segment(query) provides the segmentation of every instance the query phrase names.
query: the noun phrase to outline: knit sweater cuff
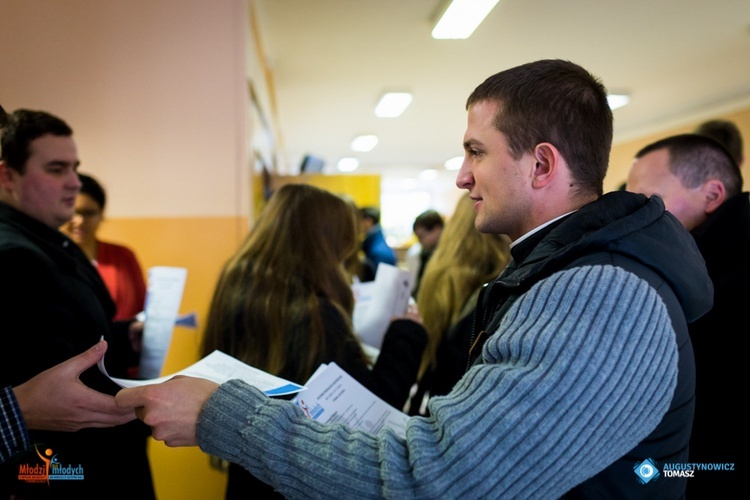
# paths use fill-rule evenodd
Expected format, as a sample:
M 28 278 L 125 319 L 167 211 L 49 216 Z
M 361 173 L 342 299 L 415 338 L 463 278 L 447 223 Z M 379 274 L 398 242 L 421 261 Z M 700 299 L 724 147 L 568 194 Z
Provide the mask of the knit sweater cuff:
M 240 461 L 240 432 L 246 429 L 251 418 L 268 399 L 261 391 L 239 380 L 230 380 L 219 387 L 206 403 L 199 418 L 197 429 L 198 444 L 204 452 L 229 459 L 233 461 Z

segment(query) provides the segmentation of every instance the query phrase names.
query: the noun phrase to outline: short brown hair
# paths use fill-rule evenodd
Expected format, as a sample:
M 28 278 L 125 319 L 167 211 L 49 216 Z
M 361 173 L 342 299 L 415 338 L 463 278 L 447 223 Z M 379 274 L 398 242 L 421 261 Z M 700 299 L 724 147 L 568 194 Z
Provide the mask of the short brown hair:
M 540 60 L 503 71 L 489 77 L 473 91 L 467 101 L 467 109 L 478 101 L 493 101 L 499 104 L 495 120 L 495 127 L 507 137 L 512 155 L 517 159 L 540 143 L 549 142 L 559 149 L 570 167 L 577 189 L 582 192 L 594 192 L 601 196 L 609 158 L 613 133 L 613 116 L 607 100 L 606 89 L 599 80 L 583 68 L 569 61 L 561 60 Z

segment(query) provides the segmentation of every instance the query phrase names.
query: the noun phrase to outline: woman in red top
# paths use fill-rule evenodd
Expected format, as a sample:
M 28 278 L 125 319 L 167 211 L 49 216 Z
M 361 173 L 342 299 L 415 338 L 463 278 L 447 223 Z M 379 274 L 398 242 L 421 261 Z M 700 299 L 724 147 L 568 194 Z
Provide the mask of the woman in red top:
M 62 226 L 61 230 L 78 244 L 98 270 L 117 307 L 114 320 L 132 319 L 144 309 L 146 286 L 142 269 L 134 253 L 127 247 L 98 240 L 96 234 L 102 221 L 107 196 L 101 185 L 93 177 L 78 173 L 82 186 L 75 203 L 75 213 L 71 221 Z

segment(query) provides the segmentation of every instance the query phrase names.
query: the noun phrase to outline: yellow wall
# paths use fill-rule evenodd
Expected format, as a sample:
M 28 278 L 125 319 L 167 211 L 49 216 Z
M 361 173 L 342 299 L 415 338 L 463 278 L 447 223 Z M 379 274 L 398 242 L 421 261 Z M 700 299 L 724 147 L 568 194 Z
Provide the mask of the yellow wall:
M 200 327 L 196 330 L 176 326 L 162 374 L 167 376 L 197 361 L 202 330 L 217 277 L 223 264 L 235 251 L 247 232 L 248 222 L 245 217 L 204 217 L 200 218 L 173 218 L 107 219 L 99 232 L 103 240 L 126 244 L 136 253 L 145 273 L 149 267 L 164 265 L 186 267 L 188 272 L 180 313 L 197 312 Z M 158 499 L 202 500 L 223 499 L 226 485 L 226 474 L 209 466 L 209 457 L 197 448 L 171 448 L 152 439 L 149 443 L 149 455 Z
M 381 186 L 381 175 L 338 175 L 306 174 L 308 175 L 290 176 L 278 176 L 273 181 L 274 187 L 279 187 L 287 183 L 304 183 L 313 185 L 327 190 L 337 194 L 346 194 L 352 198 L 357 206 L 380 206 Z

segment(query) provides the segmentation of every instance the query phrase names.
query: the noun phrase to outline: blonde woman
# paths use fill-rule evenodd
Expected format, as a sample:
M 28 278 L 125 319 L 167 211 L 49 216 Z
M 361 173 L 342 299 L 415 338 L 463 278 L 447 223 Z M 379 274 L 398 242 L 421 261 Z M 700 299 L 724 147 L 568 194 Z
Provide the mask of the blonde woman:
M 350 274 L 345 269 L 346 262 L 359 246 L 356 213 L 345 199 L 319 188 L 300 184 L 288 184 L 273 194 L 255 226 L 238 251 L 225 265 L 214 293 L 202 347 L 204 355 L 218 349 L 260 369 L 298 383 L 304 383 L 322 363 L 335 362 L 366 387 L 397 409 L 403 406 L 415 381 L 426 339 L 426 333 L 415 317 L 393 320 L 385 337 L 376 364 L 370 369 L 360 343 L 352 331 L 352 315 L 354 303 Z M 250 494 L 270 494 L 266 486 L 239 466 L 231 463 L 226 498 L 246 497 Z
M 480 233 L 474 226 L 476 213 L 473 207 L 474 203 L 466 193 L 459 199 L 453 215 L 446 224 L 437 247 L 424 272 L 417 297 L 417 306 L 428 334 L 428 343 L 421 362 L 418 390 L 408 406 L 411 414 L 426 414 L 426 403 L 430 396 L 447 394 L 466 370 L 469 350 L 468 339 L 472 324 L 472 313 L 482 286 L 497 276 L 510 260 L 509 239 L 504 235 Z

